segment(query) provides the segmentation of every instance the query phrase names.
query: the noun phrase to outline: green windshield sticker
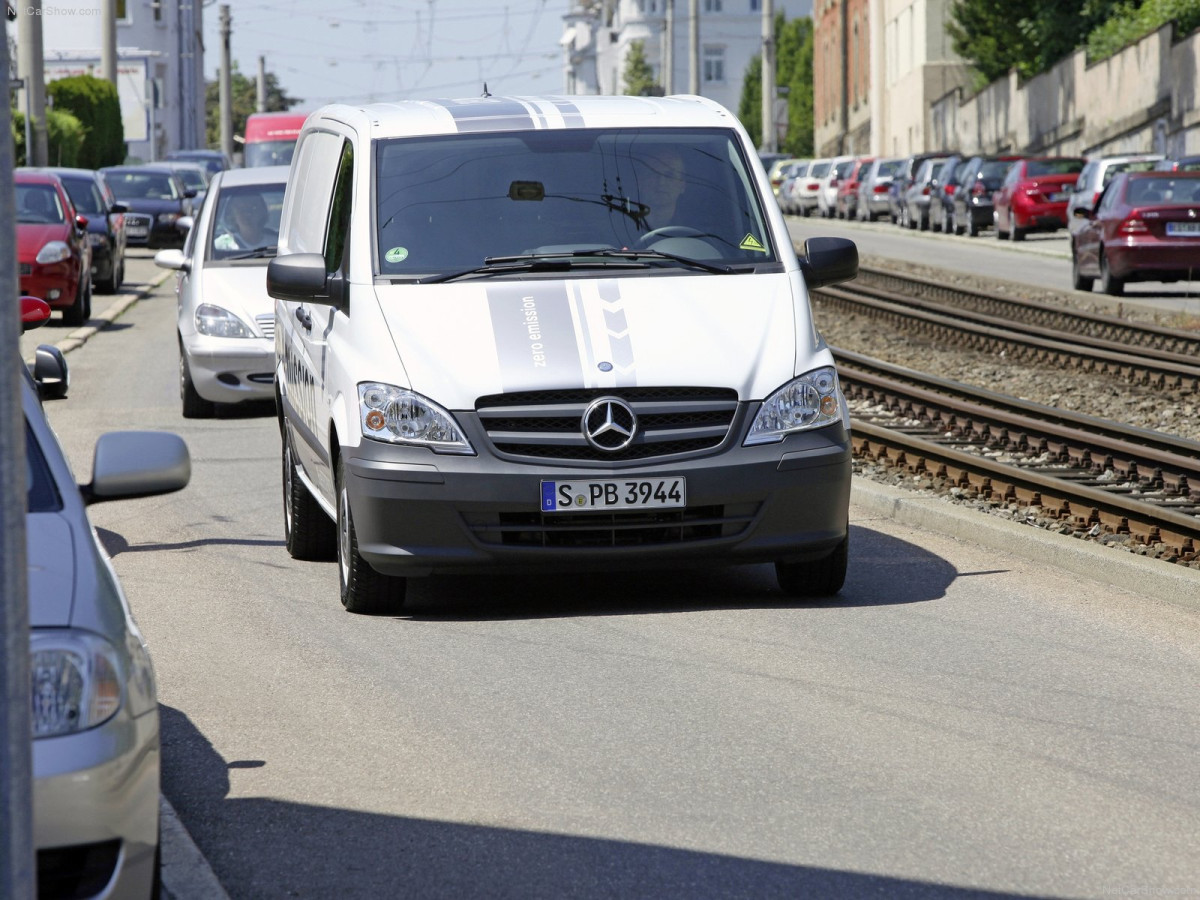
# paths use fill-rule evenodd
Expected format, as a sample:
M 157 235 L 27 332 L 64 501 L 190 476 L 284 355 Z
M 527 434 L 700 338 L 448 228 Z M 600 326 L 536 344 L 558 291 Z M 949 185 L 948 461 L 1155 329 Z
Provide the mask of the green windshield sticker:
M 747 234 L 743 239 L 739 245 L 740 249 L 766 253 L 766 249 L 762 243 L 752 234 Z
M 385 254 L 385 260 L 390 263 L 396 263 L 403 262 L 408 256 L 408 252 L 407 248 L 401 247 L 395 247 L 388 250 Z

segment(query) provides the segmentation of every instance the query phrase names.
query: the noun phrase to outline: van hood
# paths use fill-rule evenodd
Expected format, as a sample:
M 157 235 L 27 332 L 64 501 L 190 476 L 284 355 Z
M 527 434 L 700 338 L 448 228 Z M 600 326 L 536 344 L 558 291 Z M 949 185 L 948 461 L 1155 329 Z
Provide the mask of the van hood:
M 782 272 L 769 274 L 632 277 L 605 279 L 537 280 L 497 280 L 422 286 L 378 285 L 377 298 L 412 389 L 451 409 L 473 409 L 479 396 L 534 390 L 678 385 L 734 388 L 741 399 L 761 399 L 795 375 L 798 331 L 790 277 Z

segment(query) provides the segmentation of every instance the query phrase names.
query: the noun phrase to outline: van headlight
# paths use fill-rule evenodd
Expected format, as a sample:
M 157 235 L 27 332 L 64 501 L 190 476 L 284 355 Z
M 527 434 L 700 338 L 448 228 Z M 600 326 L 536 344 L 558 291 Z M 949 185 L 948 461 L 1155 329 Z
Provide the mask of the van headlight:
M 749 445 L 781 441 L 789 433 L 822 427 L 840 421 L 841 415 L 840 389 L 836 371 L 833 367 L 823 367 L 798 377 L 776 391 L 766 399 L 755 418 L 744 444 Z
M 234 313 L 213 304 L 203 303 L 196 308 L 195 315 L 196 330 L 202 335 L 229 338 L 251 338 L 256 337 L 248 326 Z
M 31 689 L 33 738 L 45 738 L 80 732 L 100 725 L 117 713 L 122 701 L 121 670 L 116 650 L 108 641 L 98 635 L 76 630 L 57 630 L 44 636 L 33 632 L 31 644 Z
M 379 383 L 361 383 L 359 387 L 361 429 L 365 437 L 388 442 L 424 446 L 442 453 L 474 454 L 473 448 L 449 412 L 426 398 L 410 390 Z

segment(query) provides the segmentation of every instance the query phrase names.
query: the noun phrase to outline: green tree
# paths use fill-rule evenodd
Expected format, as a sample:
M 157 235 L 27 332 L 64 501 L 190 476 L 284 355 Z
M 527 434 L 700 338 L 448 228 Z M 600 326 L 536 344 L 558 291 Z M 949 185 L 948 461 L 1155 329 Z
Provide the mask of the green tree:
M 778 150 L 798 157 L 812 156 L 814 144 L 813 80 L 813 23 L 810 17 L 799 17 L 789 20 L 780 14 L 775 17 L 774 28 L 776 52 L 776 85 L 787 98 L 788 127 Z M 762 146 L 762 55 L 754 55 L 745 70 L 737 114 L 756 146 Z
M 1090 62 L 1106 58 L 1169 21 L 1174 20 L 1177 24 L 1180 34 L 1186 34 L 1200 26 L 1200 0 L 1146 0 L 1139 6 L 1132 4 L 1122 4 L 1111 17 L 1093 29 L 1087 39 L 1087 55 Z
M 622 76 L 625 94 L 637 96 L 662 96 L 665 92 L 662 86 L 656 82 L 653 70 L 646 58 L 644 45 L 643 41 L 631 41 Z
M 48 155 L 48 162 L 50 166 L 85 167 L 81 160 L 81 153 L 85 143 L 86 129 L 72 113 L 56 109 L 47 109 L 46 116 Z M 25 137 L 25 115 L 13 107 L 11 111 L 11 129 L 13 142 L 14 166 L 28 165 Z
M 1006 75 L 1013 68 L 1021 78 L 1029 78 L 1049 69 L 1058 61 L 1082 45 L 1091 31 L 1106 20 L 1122 5 L 1137 8 L 1143 0 L 1057 0 L 1051 3 L 1044 0 L 954 0 L 946 26 L 954 51 L 978 71 L 977 88 Z
M 234 134 L 244 134 L 246 118 L 257 110 L 257 80 L 243 75 L 235 62 L 232 67 L 231 78 L 232 129 Z M 206 85 L 206 141 L 209 148 L 220 149 L 220 105 L 218 81 L 208 81 Z M 286 111 L 303 101 L 299 99 L 288 96 L 273 73 L 268 72 L 265 76 L 266 98 L 266 112 Z
M 93 169 L 124 162 L 126 155 L 122 116 L 116 87 L 107 80 L 84 74 L 55 80 L 46 85 L 46 96 L 52 101 L 54 110 L 69 113 L 83 126 L 85 140 L 78 150 L 76 160 L 72 165 Z

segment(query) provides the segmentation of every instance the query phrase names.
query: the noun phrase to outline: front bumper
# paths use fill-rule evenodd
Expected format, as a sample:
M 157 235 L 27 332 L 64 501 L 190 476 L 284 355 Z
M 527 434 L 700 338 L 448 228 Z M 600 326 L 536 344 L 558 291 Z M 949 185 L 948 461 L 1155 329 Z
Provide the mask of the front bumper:
M 275 348 L 273 340 L 262 338 L 220 338 L 203 335 L 192 335 L 184 338 L 184 346 L 191 378 L 198 394 L 210 402 L 229 404 L 252 400 L 270 400 L 274 395 Z
M 516 462 L 489 455 L 471 433 L 478 457 L 451 456 L 370 441 L 342 451 L 348 491 L 360 555 L 384 574 L 406 576 L 499 569 L 576 570 L 714 563 L 798 562 L 827 555 L 847 534 L 851 468 L 850 436 L 839 424 L 790 436 L 782 443 L 749 447 L 736 445 L 703 457 L 599 468 L 583 465 Z M 540 513 L 542 480 L 656 478 L 670 475 L 686 477 L 687 507 L 681 510 Z
M 158 839 L 160 779 L 159 717 L 156 709 L 132 720 L 122 711 L 106 724 L 77 734 L 33 740 L 33 811 L 34 843 L 38 853 L 39 887 L 57 897 L 51 886 L 92 884 L 93 890 L 81 893 L 99 898 L 148 896 L 154 880 Z
M 71 306 L 77 298 L 80 284 L 76 270 L 78 266 L 78 260 L 70 260 L 47 265 L 33 264 L 22 264 L 22 269 L 29 266 L 29 274 L 20 274 L 20 290 L 22 295 L 30 295 L 42 299 L 53 308 L 59 308 Z

